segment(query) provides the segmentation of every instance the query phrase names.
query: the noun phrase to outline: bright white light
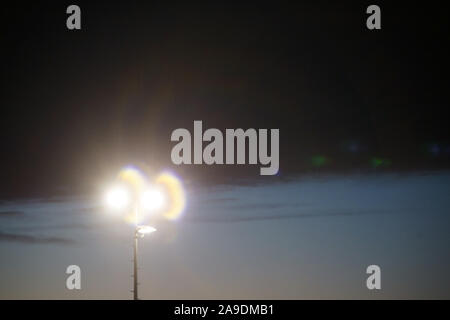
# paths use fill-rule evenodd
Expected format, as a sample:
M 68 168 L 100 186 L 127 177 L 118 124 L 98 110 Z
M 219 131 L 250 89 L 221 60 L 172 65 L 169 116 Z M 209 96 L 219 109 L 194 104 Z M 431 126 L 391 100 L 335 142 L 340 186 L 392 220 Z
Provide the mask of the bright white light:
M 147 234 L 157 231 L 157 229 L 153 227 L 149 226 L 138 226 L 137 231 L 139 232 L 137 233 L 143 234 Z
M 141 198 L 140 199 L 142 208 L 145 210 L 150 211 L 154 211 L 160 209 L 164 206 L 165 202 L 166 201 L 165 196 L 160 190 L 156 189 L 148 189 L 141 194 Z
M 126 189 L 122 187 L 115 187 L 109 191 L 106 195 L 106 204 L 110 207 L 117 210 L 124 209 L 129 204 L 130 198 L 129 200 L 129 195 Z

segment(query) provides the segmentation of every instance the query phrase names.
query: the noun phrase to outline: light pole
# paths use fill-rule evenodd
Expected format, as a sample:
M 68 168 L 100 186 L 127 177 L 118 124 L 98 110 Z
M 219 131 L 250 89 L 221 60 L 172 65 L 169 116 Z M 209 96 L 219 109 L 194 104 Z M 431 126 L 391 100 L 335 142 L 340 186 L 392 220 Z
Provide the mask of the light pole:
M 119 186 L 112 189 L 106 194 L 106 204 L 111 208 L 116 210 L 123 211 L 130 207 L 130 202 L 134 202 L 131 207 L 133 208 L 134 218 L 135 223 L 133 245 L 133 299 L 138 301 L 138 239 L 143 238 L 145 234 L 148 234 L 156 231 L 156 228 L 144 225 L 139 225 L 141 208 L 147 211 L 154 211 L 160 209 L 163 205 L 165 201 L 165 196 L 157 189 L 149 189 L 142 192 L 136 196 L 130 197 L 129 191 L 125 188 Z
M 134 237 L 134 244 L 133 248 L 134 256 L 133 262 L 134 261 L 133 284 L 133 298 L 134 300 L 138 300 L 138 283 L 137 258 L 138 235 L 138 231 L 136 226 Z
M 138 270 L 137 263 L 137 257 L 138 237 L 138 228 L 137 224 L 138 220 L 138 214 L 139 210 L 138 206 L 136 206 L 135 211 L 136 226 L 134 234 L 133 252 L 134 256 L 133 261 L 134 262 L 133 269 L 133 298 L 134 300 L 138 300 L 138 273 L 137 268 Z
M 135 231 L 134 233 L 133 258 L 133 298 L 134 300 L 138 300 L 138 261 L 137 257 L 138 245 L 138 238 L 143 238 L 145 234 L 151 233 L 156 231 L 156 229 L 150 226 L 140 226 L 136 225 Z

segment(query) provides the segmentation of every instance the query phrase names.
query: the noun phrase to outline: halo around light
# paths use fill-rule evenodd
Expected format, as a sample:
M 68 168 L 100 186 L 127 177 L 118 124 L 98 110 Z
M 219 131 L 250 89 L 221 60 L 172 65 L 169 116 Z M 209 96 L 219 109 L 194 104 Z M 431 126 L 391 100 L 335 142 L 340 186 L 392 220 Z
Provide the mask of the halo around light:
M 162 172 L 155 180 L 156 185 L 163 187 L 165 189 L 167 196 L 167 210 L 164 211 L 163 216 L 170 220 L 175 220 L 179 218 L 183 212 L 186 204 L 186 199 L 184 189 L 180 179 L 173 174 L 169 172 Z

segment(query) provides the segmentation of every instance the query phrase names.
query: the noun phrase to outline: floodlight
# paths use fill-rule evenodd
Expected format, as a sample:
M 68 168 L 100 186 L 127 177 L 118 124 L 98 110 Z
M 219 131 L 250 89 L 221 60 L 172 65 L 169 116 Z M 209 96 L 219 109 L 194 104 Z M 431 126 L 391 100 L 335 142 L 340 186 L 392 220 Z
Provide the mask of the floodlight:
M 140 202 L 141 208 L 147 211 L 154 211 L 162 208 L 164 205 L 166 201 L 166 197 L 165 196 L 161 190 L 155 188 L 151 188 L 146 190 L 141 193 Z
M 106 204 L 110 207 L 114 209 L 119 210 L 123 209 L 127 207 L 130 201 L 130 197 L 128 192 L 126 188 L 120 186 L 116 186 L 107 192 L 106 197 Z
M 146 234 L 147 234 L 157 231 L 157 229 L 151 226 L 147 226 L 143 225 L 142 226 L 138 226 L 137 228 L 137 232 L 143 235 Z

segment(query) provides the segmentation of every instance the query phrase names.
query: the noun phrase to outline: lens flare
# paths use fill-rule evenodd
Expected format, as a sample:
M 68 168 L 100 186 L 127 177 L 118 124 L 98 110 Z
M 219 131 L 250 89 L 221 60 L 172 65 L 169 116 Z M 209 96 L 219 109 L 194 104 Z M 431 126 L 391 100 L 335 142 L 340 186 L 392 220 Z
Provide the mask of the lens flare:
M 186 203 L 186 199 L 184 189 L 180 179 L 171 173 L 167 172 L 164 172 L 156 178 L 155 183 L 165 189 L 167 196 L 167 210 L 164 211 L 163 216 L 170 220 L 175 220 L 180 217 L 185 207 Z
M 120 171 L 118 175 L 118 179 L 122 182 L 128 184 L 133 190 L 137 195 L 140 192 L 145 188 L 146 184 L 146 178 L 144 174 L 138 169 L 132 166 L 127 166 Z
M 133 166 L 127 166 L 120 170 L 118 174 L 118 178 L 119 182 L 126 185 L 131 191 L 131 202 L 135 203 L 139 200 L 141 192 L 146 189 L 147 181 L 146 176 L 137 168 Z M 142 215 L 137 214 L 137 209 L 135 205 L 125 214 L 124 218 L 127 223 L 134 224 L 136 225 L 142 222 L 145 217 Z

